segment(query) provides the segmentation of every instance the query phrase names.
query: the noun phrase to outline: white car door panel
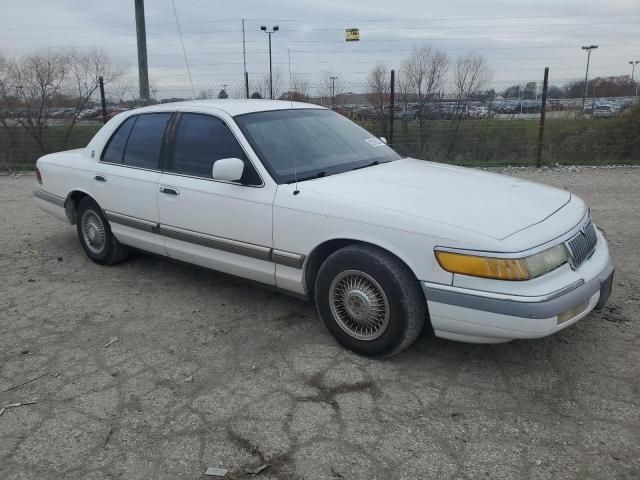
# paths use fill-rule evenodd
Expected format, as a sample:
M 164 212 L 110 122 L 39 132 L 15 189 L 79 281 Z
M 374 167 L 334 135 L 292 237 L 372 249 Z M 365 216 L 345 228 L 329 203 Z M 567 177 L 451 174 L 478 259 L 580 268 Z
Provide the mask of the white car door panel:
M 118 130 L 114 133 L 96 165 L 93 180 L 95 184 L 96 200 L 106 213 L 113 233 L 122 243 L 159 254 L 166 254 L 163 238 L 156 233 L 159 220 L 158 203 L 158 184 L 161 174 L 159 163 L 165 128 L 168 124 L 171 112 L 134 115 L 120 125 Z
M 168 256 L 269 284 L 274 284 L 275 265 L 271 262 L 272 238 L 272 209 L 275 187 L 264 184 L 256 174 L 249 175 L 243 184 L 218 181 L 211 178 L 212 165 L 217 159 L 235 157 L 246 160 L 246 155 L 231 132 L 222 120 L 212 116 L 185 112 L 180 119 L 177 127 L 172 157 L 159 180 L 158 201 L 161 234 L 164 238 Z M 247 159 L 246 164 L 249 173 L 251 166 Z
M 272 243 L 271 233 L 272 207 L 273 193 L 262 189 L 164 173 L 160 179 L 159 197 L 160 227 L 168 254 L 173 258 L 191 262 L 228 273 L 245 277 L 270 284 L 274 284 L 274 264 L 269 260 Z M 164 193 L 170 189 L 179 194 Z
M 123 243 L 137 248 L 141 248 L 159 254 L 165 255 L 164 241 L 156 232 L 159 218 L 157 200 L 157 190 L 161 172 L 142 170 L 115 165 L 100 163 L 97 166 L 97 175 L 104 176 L 106 181 L 95 181 L 98 185 L 95 189 L 97 200 L 105 212 L 114 235 Z

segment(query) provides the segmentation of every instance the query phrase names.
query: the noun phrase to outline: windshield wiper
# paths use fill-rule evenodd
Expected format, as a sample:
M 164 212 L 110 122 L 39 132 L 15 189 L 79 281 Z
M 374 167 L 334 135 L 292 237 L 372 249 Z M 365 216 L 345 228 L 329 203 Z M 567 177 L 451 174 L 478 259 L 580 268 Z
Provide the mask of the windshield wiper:
M 323 171 L 316 173 L 315 174 L 302 177 L 298 177 L 297 179 L 293 179 L 286 183 L 291 184 L 297 182 L 295 181 L 299 182 L 313 179 L 320 178 L 327 176 L 327 172 Z
M 387 161 L 379 162 L 381 161 L 376 160 L 372 162 L 361 166 L 352 168 L 351 171 L 365 168 L 381 164 L 382 163 L 387 163 Z

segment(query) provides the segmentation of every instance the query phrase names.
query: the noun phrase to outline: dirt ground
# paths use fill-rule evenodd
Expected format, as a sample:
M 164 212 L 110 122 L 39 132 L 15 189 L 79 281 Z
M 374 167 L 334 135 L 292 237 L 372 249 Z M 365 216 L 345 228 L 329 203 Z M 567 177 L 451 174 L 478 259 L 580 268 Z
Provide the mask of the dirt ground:
M 88 260 L 77 242 L 75 229 L 40 212 L 31 201 L 34 176 L 0 177 L 0 406 L 21 402 L 37 403 L 7 409 L 0 418 L 0 478 L 174 479 L 202 477 L 208 466 L 228 468 L 227 478 L 247 478 L 243 468 L 270 465 L 256 478 L 289 479 L 587 479 L 640 479 L 640 168 L 584 168 L 542 169 L 509 169 L 507 173 L 573 190 L 589 202 L 596 223 L 607 233 L 617 271 L 609 305 L 553 337 L 491 346 L 463 344 L 421 336 L 413 347 L 389 361 L 363 359 L 339 347 L 325 329 L 310 304 L 206 270 L 141 254 L 116 267 L 99 267 Z

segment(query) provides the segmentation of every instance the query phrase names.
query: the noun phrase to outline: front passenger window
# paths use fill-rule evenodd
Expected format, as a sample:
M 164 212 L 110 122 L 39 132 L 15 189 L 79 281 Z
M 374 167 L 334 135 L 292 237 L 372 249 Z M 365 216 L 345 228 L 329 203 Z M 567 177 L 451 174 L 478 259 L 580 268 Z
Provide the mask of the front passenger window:
M 241 158 L 245 164 L 245 170 L 240 183 L 254 185 L 259 185 L 261 181 L 256 171 L 248 160 L 242 148 L 233 134 L 222 120 L 208 115 L 184 113 L 181 117 L 175 138 L 175 143 L 172 164 L 168 170 L 181 174 L 200 177 L 212 178 L 212 168 L 215 161 L 225 158 Z

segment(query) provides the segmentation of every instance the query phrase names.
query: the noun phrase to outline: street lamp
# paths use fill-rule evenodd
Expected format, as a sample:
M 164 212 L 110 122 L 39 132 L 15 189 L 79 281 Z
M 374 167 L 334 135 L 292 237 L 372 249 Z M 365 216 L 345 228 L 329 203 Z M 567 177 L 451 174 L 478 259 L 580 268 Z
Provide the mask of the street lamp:
M 582 106 L 583 112 L 584 110 L 586 97 L 587 93 L 588 85 L 588 77 L 590 58 L 591 51 L 598 48 L 598 45 L 591 45 L 589 46 L 582 46 L 582 49 L 587 51 L 588 53 L 587 64 L 586 68 L 585 81 L 585 87 L 583 97 Z
M 339 77 L 335 76 L 330 76 L 331 83 L 332 101 L 332 107 L 335 107 L 335 80 Z
M 634 96 L 637 97 L 638 95 L 638 86 L 636 82 L 634 91 L 634 79 L 635 67 L 639 62 L 640 64 L 640 60 L 635 60 L 637 61 L 631 61 L 627 62 L 632 66 L 631 85 L 632 83 L 632 95 L 635 91 Z
M 272 71 L 272 58 L 271 39 L 271 35 L 279 30 L 279 26 L 275 25 L 277 26 L 273 26 L 271 31 L 268 30 L 266 26 L 261 26 L 261 30 L 268 34 L 269 55 L 270 83 L 269 81 L 270 89 L 270 99 L 273 99 L 273 94 Z

